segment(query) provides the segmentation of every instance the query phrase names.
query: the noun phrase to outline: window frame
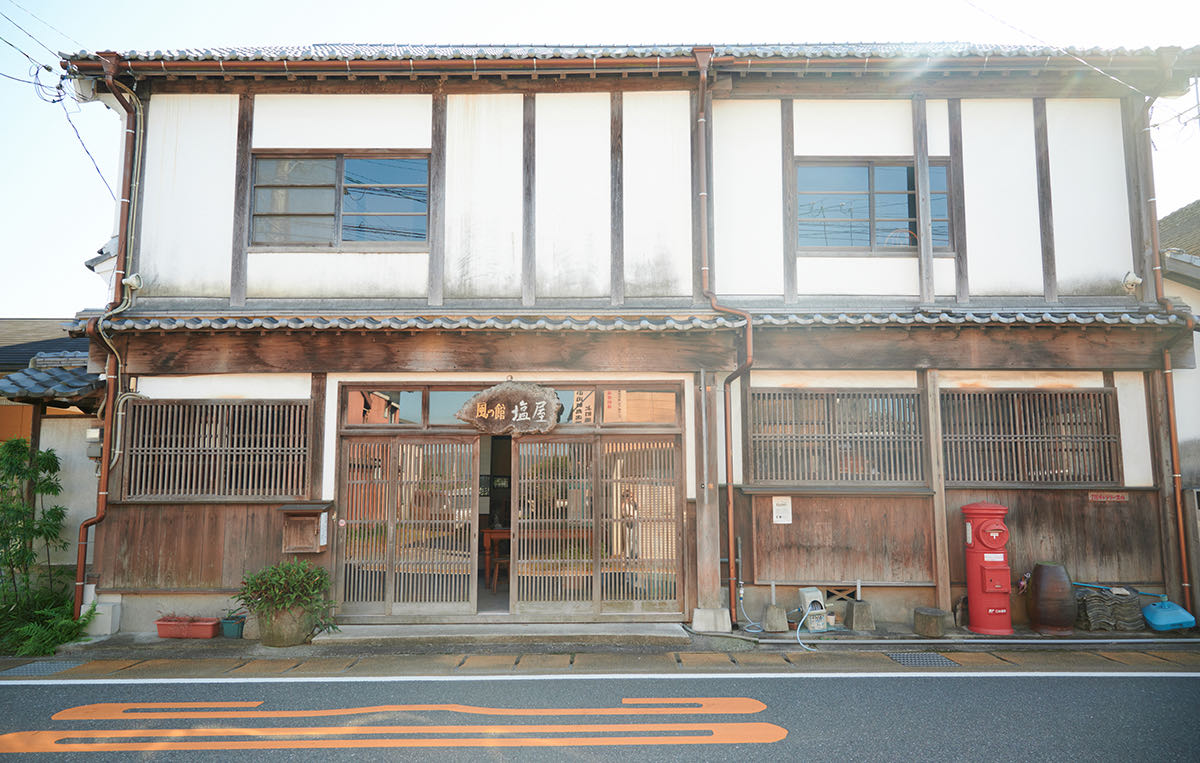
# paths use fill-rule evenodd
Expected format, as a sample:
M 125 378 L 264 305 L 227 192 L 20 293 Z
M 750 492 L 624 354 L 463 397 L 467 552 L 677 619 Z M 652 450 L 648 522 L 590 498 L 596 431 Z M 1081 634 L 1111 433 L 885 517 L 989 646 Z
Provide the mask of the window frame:
M 789 167 L 791 179 L 789 192 L 792 198 L 791 218 L 787 227 L 797 257 L 885 257 L 918 258 L 920 249 L 918 241 L 905 246 L 879 246 L 875 242 L 876 213 L 875 168 L 879 166 L 899 166 L 916 170 L 916 158 L 912 156 L 794 156 Z M 861 247 L 841 246 L 820 247 L 806 245 L 799 240 L 800 204 L 806 193 L 800 189 L 797 174 L 800 167 L 816 167 L 861 166 L 867 168 L 868 186 L 866 191 L 869 207 L 867 222 L 870 245 Z M 933 257 L 951 259 L 956 257 L 956 221 L 954 211 L 955 188 L 952 158 L 948 156 L 929 156 L 929 167 L 945 167 L 947 189 L 943 192 L 947 200 L 947 214 L 945 218 L 931 216 L 931 220 L 947 220 L 947 245 L 932 245 Z M 902 192 L 877 192 L 898 195 Z M 815 193 L 837 193 L 829 190 Z
M 252 149 L 251 155 L 246 216 L 246 246 L 249 253 L 312 252 L 409 252 L 428 253 L 431 247 L 432 169 L 432 153 L 430 149 Z M 342 195 L 345 187 L 344 164 L 346 159 L 365 159 L 422 159 L 426 161 L 425 186 L 427 193 L 425 215 L 425 239 L 418 241 L 341 241 L 343 208 Z M 254 236 L 255 202 L 257 183 L 257 163 L 259 159 L 285 159 L 289 158 L 310 160 L 331 159 L 335 160 L 334 205 L 334 225 L 338 241 L 328 243 L 255 244 Z

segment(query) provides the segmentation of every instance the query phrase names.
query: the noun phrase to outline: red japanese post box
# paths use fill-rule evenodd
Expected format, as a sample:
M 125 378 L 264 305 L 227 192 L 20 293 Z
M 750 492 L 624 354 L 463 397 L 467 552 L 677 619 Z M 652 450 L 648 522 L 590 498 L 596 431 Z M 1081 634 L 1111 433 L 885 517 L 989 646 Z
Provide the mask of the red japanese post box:
M 1013 633 L 1010 606 L 1011 574 L 1006 548 L 1009 532 L 1003 521 L 1007 511 L 1007 507 L 982 502 L 965 505 L 961 508 L 964 519 L 966 540 L 965 557 L 970 631 L 981 634 L 1004 635 Z

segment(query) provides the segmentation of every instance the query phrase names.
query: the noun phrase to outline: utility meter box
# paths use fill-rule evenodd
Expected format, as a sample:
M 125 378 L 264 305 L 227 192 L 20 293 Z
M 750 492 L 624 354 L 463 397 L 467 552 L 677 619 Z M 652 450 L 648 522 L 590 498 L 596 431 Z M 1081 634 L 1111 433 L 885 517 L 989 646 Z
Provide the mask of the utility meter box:
M 968 629 L 975 633 L 991 635 L 1013 634 L 1010 605 L 1011 573 L 1006 548 L 1010 533 L 1003 520 L 1007 513 L 1007 507 L 989 503 L 973 503 L 962 507 L 965 527 L 965 565 L 967 584 L 969 621 Z

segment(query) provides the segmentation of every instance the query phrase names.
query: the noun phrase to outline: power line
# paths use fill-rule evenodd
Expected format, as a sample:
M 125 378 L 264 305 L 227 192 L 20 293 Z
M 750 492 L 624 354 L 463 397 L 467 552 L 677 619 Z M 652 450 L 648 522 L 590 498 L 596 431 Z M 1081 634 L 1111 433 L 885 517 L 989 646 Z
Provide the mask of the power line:
M 86 47 L 77 40 L 63 32 L 28 9 L 16 2 L 16 0 L 7 0 L 12 4 L 50 29 L 58 34 L 65 39 L 75 44 L 81 50 Z
M 3 37 L 0 37 L 0 41 L 11 47 L 33 64 L 47 71 L 52 71 L 51 67 L 42 63 L 31 56 L 15 44 Z
M 85 153 L 91 161 L 97 173 L 107 189 L 114 201 L 116 201 L 116 197 L 111 186 L 103 174 L 96 160 L 86 145 L 72 119 L 66 105 L 66 100 L 64 96 L 59 101 L 67 120 Z
M 18 83 L 38 85 L 38 83 L 33 80 L 22 79 L 17 77 L 0 72 L 0 77 L 11 80 Z
M 58 57 L 57 52 L 51 49 L 35 36 L 20 25 L 15 22 L 12 18 L 0 11 L 0 17 L 2 17 L 47 51 L 56 58 Z

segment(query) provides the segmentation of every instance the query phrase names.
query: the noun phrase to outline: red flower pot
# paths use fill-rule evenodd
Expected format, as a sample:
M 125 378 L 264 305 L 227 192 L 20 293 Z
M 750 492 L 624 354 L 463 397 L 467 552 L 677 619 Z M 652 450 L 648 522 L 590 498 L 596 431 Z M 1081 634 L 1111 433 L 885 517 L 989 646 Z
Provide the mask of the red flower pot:
M 219 627 L 219 620 L 215 618 L 161 618 L 155 622 L 159 638 L 214 638 L 217 634 Z

